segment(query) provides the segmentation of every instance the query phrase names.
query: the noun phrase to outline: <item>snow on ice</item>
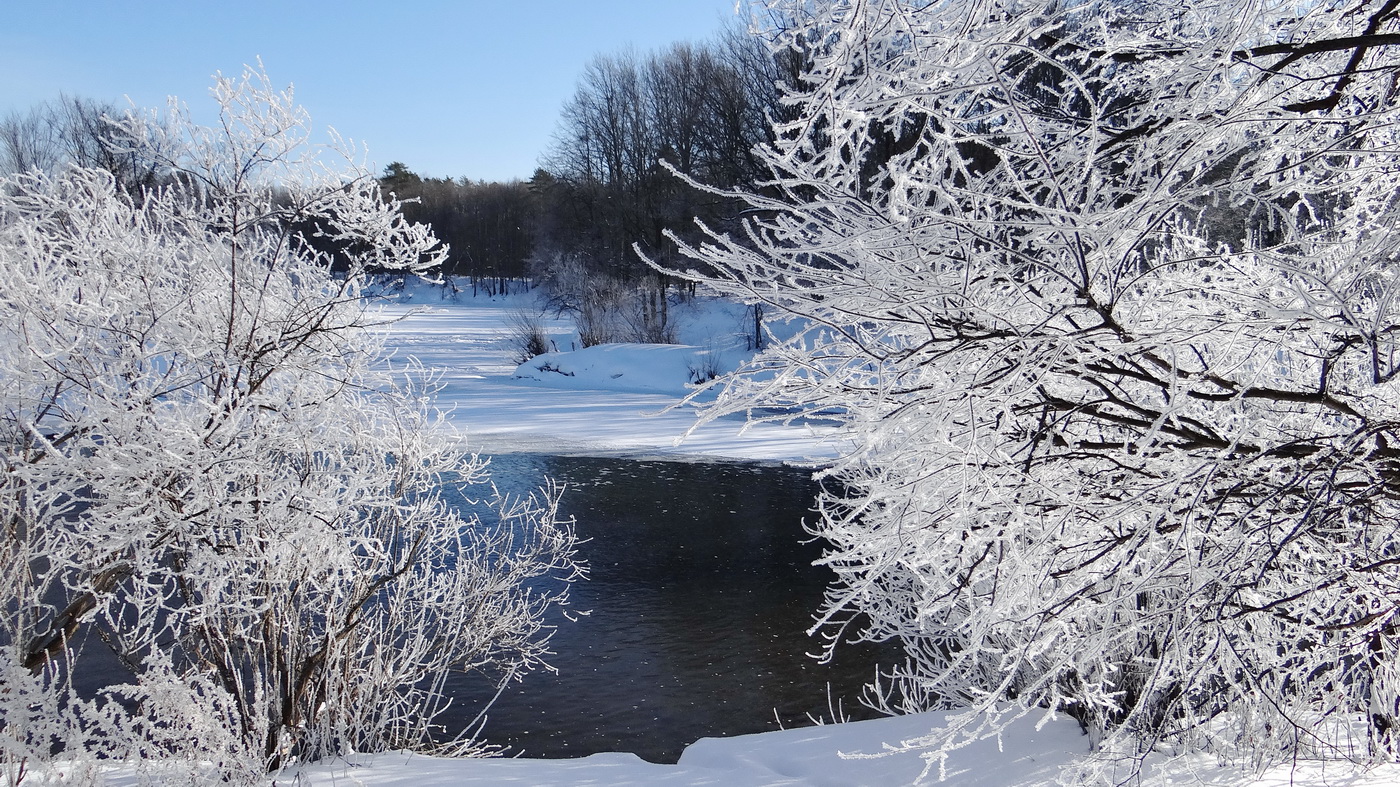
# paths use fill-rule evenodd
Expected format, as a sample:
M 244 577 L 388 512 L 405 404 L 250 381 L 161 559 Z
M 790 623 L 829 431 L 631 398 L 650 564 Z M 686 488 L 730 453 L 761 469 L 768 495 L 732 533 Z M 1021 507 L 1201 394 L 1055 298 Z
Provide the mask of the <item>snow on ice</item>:
M 819 462 L 836 454 L 832 428 L 817 422 L 747 425 L 741 420 L 723 419 L 696 428 L 695 408 L 679 400 L 693 391 L 692 378 L 709 363 L 727 372 L 749 354 L 743 348 L 744 307 L 704 298 L 676 308 L 681 345 L 600 345 L 582 349 L 568 319 L 545 314 L 540 318 L 556 351 L 517 365 L 510 318 L 521 311 L 539 315 L 543 311 L 531 293 L 498 298 L 455 296 L 433 286 L 415 285 L 404 296 L 382 307 L 385 319 L 398 319 L 390 328 L 391 345 L 398 348 L 398 361 L 416 358 L 442 387 L 435 397 L 453 425 L 464 431 L 468 447 L 484 453 L 524 452 L 765 461 Z

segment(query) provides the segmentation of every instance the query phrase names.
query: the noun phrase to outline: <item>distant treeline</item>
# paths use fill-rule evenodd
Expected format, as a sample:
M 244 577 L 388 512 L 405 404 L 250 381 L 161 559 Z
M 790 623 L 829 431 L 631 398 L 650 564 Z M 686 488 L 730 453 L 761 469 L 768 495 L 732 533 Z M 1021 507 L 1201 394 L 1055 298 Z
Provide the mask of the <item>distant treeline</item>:
M 646 265 L 636 251 L 665 264 L 680 264 L 667 232 L 694 237 L 697 220 L 720 230 L 736 227 L 741 204 L 721 192 L 762 180 L 754 147 L 772 140 L 771 120 L 787 111 L 778 101 L 780 85 L 797 83 L 802 58 L 793 52 L 774 54 L 765 42 L 736 25 L 704 43 L 678 43 L 646 55 L 630 51 L 596 56 L 584 69 L 573 97 L 564 105 L 552 145 L 529 181 L 493 182 L 419 175 L 405 162 L 391 162 L 379 177 L 384 191 L 408 202 L 403 211 L 410 220 L 427 223 L 450 248 L 443 274 L 470 278 L 474 286 L 496 294 L 528 280 L 547 285 L 556 307 L 580 316 L 584 333 L 599 340 L 666 341 L 671 334 L 667 304 L 672 282 Z M 51 171 L 67 163 L 108 170 L 130 194 L 160 183 L 167 166 L 123 141 L 105 117 L 121 117 L 130 111 L 115 104 L 67 96 L 0 120 L 0 172 Z M 624 313 L 628 329 L 610 326 Z
M 501 183 L 419 176 L 401 161 L 388 165 L 381 180 L 386 191 L 415 202 L 404 209 L 411 219 L 431 224 L 439 237 L 452 246 L 446 273 L 469 277 L 491 292 L 525 278 L 550 284 L 561 306 L 576 310 L 601 291 L 667 290 L 668 282 L 645 266 L 633 247 L 654 260 L 676 262 L 675 248 L 664 233 L 694 235 L 696 219 L 721 230 L 736 224 L 739 209 L 737 201 L 688 184 L 686 177 L 718 190 L 751 185 L 762 178 L 753 147 L 771 140 L 770 118 L 784 111 L 778 101 L 779 85 L 796 80 L 800 59 L 791 53 L 774 56 L 764 42 L 735 27 L 705 43 L 681 43 L 644 55 L 629 51 L 597 57 L 585 67 L 574 96 L 564 106 L 553 143 L 530 180 Z

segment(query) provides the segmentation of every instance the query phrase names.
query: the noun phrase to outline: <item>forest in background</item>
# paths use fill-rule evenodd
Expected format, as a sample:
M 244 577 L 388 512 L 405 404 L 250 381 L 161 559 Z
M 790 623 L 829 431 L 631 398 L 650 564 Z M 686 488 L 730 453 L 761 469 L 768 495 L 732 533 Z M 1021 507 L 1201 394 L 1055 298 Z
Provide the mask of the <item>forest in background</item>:
M 641 255 L 667 266 L 681 265 L 676 245 L 666 232 L 697 240 L 697 221 L 720 231 L 738 230 L 743 202 L 719 192 L 743 188 L 763 179 L 755 147 L 772 141 L 771 121 L 786 112 L 779 99 L 781 85 L 795 83 L 803 63 L 793 50 L 774 52 L 763 38 L 736 24 L 707 41 L 675 43 L 659 51 L 600 54 L 584 67 L 574 95 L 562 108 L 553 143 L 530 180 L 495 182 L 418 173 L 410 162 L 390 161 L 378 179 L 383 190 L 403 201 L 405 218 L 429 225 L 448 250 L 440 273 L 469 280 L 474 290 L 493 295 L 544 284 L 552 308 L 576 316 L 585 345 L 616 341 L 671 342 L 675 337 L 667 302 L 678 282 L 647 265 Z M 66 163 L 109 171 L 128 194 L 156 185 L 159 167 L 117 137 L 107 117 L 120 118 L 131 112 L 115 103 L 63 95 L 56 100 L 0 120 L 0 172 L 53 171 Z M 706 184 L 714 190 L 695 188 L 686 179 Z

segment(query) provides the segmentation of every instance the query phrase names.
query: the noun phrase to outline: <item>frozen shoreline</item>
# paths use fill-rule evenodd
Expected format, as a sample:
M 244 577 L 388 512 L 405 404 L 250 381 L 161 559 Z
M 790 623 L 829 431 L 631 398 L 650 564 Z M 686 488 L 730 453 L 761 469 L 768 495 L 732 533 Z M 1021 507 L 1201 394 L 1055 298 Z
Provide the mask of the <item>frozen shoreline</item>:
M 837 455 L 834 429 L 817 424 L 745 426 L 728 418 L 707 424 L 684 436 L 697 420 L 690 405 L 675 406 L 686 389 L 674 357 L 687 351 L 671 346 L 617 345 L 606 353 L 577 354 L 572 326 L 562 319 L 543 319 L 545 329 L 562 355 L 549 360 L 550 370 L 517 378 L 508 323 L 511 314 L 530 303 L 529 297 L 440 299 L 435 289 L 421 286 L 402 301 L 376 306 L 384 318 L 396 320 L 387 330 L 398 364 L 414 357 L 441 386 L 437 401 L 470 450 L 484 454 L 526 452 L 697 461 L 747 461 L 819 465 Z M 914 783 L 926 767 L 917 750 L 866 758 L 943 724 L 943 714 L 931 713 L 699 741 L 689 746 L 676 765 L 651 764 L 629 753 L 610 753 L 569 760 L 518 759 L 450 760 L 398 752 L 354 756 L 303 766 L 278 777 L 278 784 L 438 787 L 449 785 L 890 785 Z M 1038 727 L 1031 719 L 1018 720 L 1002 738 L 979 741 L 953 753 L 941 769 L 945 783 L 967 787 L 1039 787 L 1057 784 L 1062 769 L 1088 753 L 1088 741 L 1074 721 L 1061 717 Z M 1364 787 L 1400 784 L 1400 765 L 1387 764 L 1363 773 L 1347 762 L 1300 762 L 1294 767 L 1278 766 L 1257 777 L 1247 769 L 1223 767 L 1204 755 L 1155 762 L 1144 773 L 1144 783 L 1316 787 L 1341 784 Z M 691 315 L 689 351 L 725 345 L 726 314 L 702 309 Z M 939 784 L 940 768 L 933 767 L 927 780 Z
M 896 742 L 925 734 L 942 719 L 942 714 L 921 714 L 723 738 L 704 738 L 687 748 L 676 765 L 651 764 L 627 753 L 609 753 L 574 759 L 522 759 L 446 760 L 399 752 L 353 756 L 340 761 L 307 766 L 289 775 L 308 787 L 354 784 L 366 787 L 461 785 L 557 785 L 604 785 L 627 787 L 702 785 L 741 787 L 760 785 L 912 785 L 926 765 L 916 752 L 895 753 L 869 759 L 844 758 L 841 754 L 877 754 L 886 742 Z M 1086 744 L 1075 723 L 1063 719 L 1036 730 L 1028 719 L 1016 725 L 1016 748 L 999 750 L 996 740 L 982 741 L 956 752 L 945 765 L 946 783 L 965 787 L 1000 787 L 1053 784 L 1060 769 Z M 937 767 L 930 776 L 938 779 Z
M 572 326 L 566 319 L 541 318 L 554 344 L 566 352 L 554 357 L 571 360 L 606 354 L 611 366 L 592 375 L 538 374 L 532 379 L 515 377 L 517 365 L 512 359 L 509 319 L 516 310 L 532 307 L 529 295 L 495 299 L 463 297 L 461 303 L 438 298 L 434 290 L 420 287 L 407 302 L 391 302 L 374 307 L 384 319 L 395 320 L 386 330 L 398 364 L 415 358 L 441 386 L 435 402 L 448 413 L 448 423 L 463 433 L 468 449 L 485 454 L 523 452 L 681 460 L 731 460 L 819 465 L 837 456 L 833 427 L 817 424 L 746 424 L 740 418 L 719 419 L 696 428 L 695 407 L 679 403 L 686 392 L 685 354 L 706 352 L 701 343 L 734 342 L 726 332 L 729 315 L 696 308 L 684 332 L 695 338 L 696 345 L 611 345 L 577 353 L 567 351 L 577 346 Z

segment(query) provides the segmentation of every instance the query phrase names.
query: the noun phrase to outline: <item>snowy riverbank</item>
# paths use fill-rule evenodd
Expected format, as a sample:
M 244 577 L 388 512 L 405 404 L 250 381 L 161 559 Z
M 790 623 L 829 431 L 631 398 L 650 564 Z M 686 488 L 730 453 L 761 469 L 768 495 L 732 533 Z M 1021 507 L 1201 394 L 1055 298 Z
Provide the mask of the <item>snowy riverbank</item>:
M 469 447 L 487 454 L 520 451 L 630 456 L 817 462 L 835 455 L 832 429 L 820 425 L 758 426 L 745 431 L 740 421 L 722 421 L 706 425 L 680 442 L 695 420 L 691 407 L 671 408 L 685 392 L 685 379 L 698 351 L 728 351 L 724 363 L 737 363 L 738 311 L 716 303 L 678 315 L 684 346 L 609 346 L 578 352 L 572 327 L 566 320 L 545 318 L 544 327 L 560 353 L 519 369 L 512 358 L 511 315 L 534 306 L 528 297 L 442 299 L 434 288 L 418 287 L 406 299 L 383 306 L 384 316 L 399 319 L 389 330 L 401 361 L 414 356 L 441 382 L 440 405 L 451 410 L 449 422 L 464 432 Z M 674 766 L 649 763 L 627 753 L 600 754 L 578 759 L 446 760 L 402 753 L 363 755 L 309 765 L 279 777 L 278 784 L 436 787 L 450 785 L 892 785 L 914 783 L 926 766 L 916 751 L 873 758 L 842 756 L 880 753 L 887 745 L 922 736 L 942 722 L 941 713 L 921 715 L 697 741 Z M 1031 719 L 1018 722 L 999 740 L 985 740 L 956 752 L 942 767 L 943 783 L 969 787 L 1026 787 L 1056 784 L 1062 769 L 1087 753 L 1087 740 L 1073 721 L 1061 717 L 1037 728 Z M 1345 763 L 1301 763 L 1257 776 L 1245 770 L 1219 767 L 1211 758 L 1193 756 L 1148 768 L 1147 784 L 1249 785 L 1255 787 L 1342 785 L 1364 787 L 1400 784 L 1400 767 L 1387 765 L 1361 774 Z M 927 777 L 937 783 L 941 770 L 935 767 Z
M 458 785 L 518 785 L 525 787 L 674 787 L 697 785 L 720 787 L 887 787 L 916 784 L 926 765 L 916 751 L 874 756 L 890 745 L 922 735 L 942 721 L 942 714 L 930 713 L 718 739 L 705 738 L 688 747 L 676 765 L 649 764 L 628 753 L 611 753 L 570 760 L 506 759 L 449 760 L 396 752 L 316 764 L 286 773 L 282 782 L 310 787 L 454 787 Z M 1063 718 L 1038 727 L 1033 720 L 1017 721 L 1000 740 L 986 739 L 954 752 L 941 766 L 932 767 L 923 782 L 964 787 L 1048 787 L 1059 784 L 1062 770 L 1085 752 L 1088 742 L 1074 722 Z M 1150 763 L 1143 774 L 1145 785 L 1211 785 L 1217 787 L 1384 787 L 1400 784 L 1400 767 L 1391 764 L 1362 773 L 1346 763 L 1299 762 L 1295 767 L 1276 767 L 1258 776 L 1240 768 L 1218 767 L 1210 758 L 1201 756 Z
M 514 314 L 541 312 L 533 294 L 496 298 L 445 295 L 440 288 L 417 284 L 403 298 L 381 306 L 383 317 L 398 320 L 388 330 L 399 361 L 416 357 L 443 386 L 436 399 L 473 450 L 488 454 L 519 451 L 668 458 L 701 458 L 759 461 L 819 462 L 837 455 L 831 427 L 818 424 L 747 424 L 734 418 L 707 423 L 687 435 L 696 423 L 695 408 L 677 404 L 686 393 L 691 370 L 712 362 L 727 371 L 749 354 L 743 350 L 744 308 L 709 300 L 694 301 L 673 309 L 680 345 L 605 345 L 582 349 L 570 321 L 547 314 L 538 317 L 556 351 L 518 369 L 510 324 Z
M 559 785 L 609 785 L 615 787 L 714 785 L 718 787 L 751 787 L 759 785 L 901 785 L 914 783 L 925 766 L 917 753 L 908 752 L 870 759 L 842 758 L 841 753 L 879 753 L 886 742 L 896 742 L 926 733 L 941 718 L 935 713 L 717 739 L 705 738 L 688 747 L 676 765 L 650 764 L 630 754 L 611 753 L 570 760 L 534 760 L 528 759 L 453 761 L 400 753 L 353 757 L 340 762 L 316 764 L 289 775 L 308 787 L 352 784 L 367 787 L 445 787 L 449 785 Z M 946 783 L 969 787 L 1051 784 L 1061 768 L 1085 745 L 1076 724 L 1061 720 L 1036 731 L 1031 721 L 1017 725 L 1014 746 L 999 751 L 995 741 L 983 741 L 956 753 L 945 766 Z

